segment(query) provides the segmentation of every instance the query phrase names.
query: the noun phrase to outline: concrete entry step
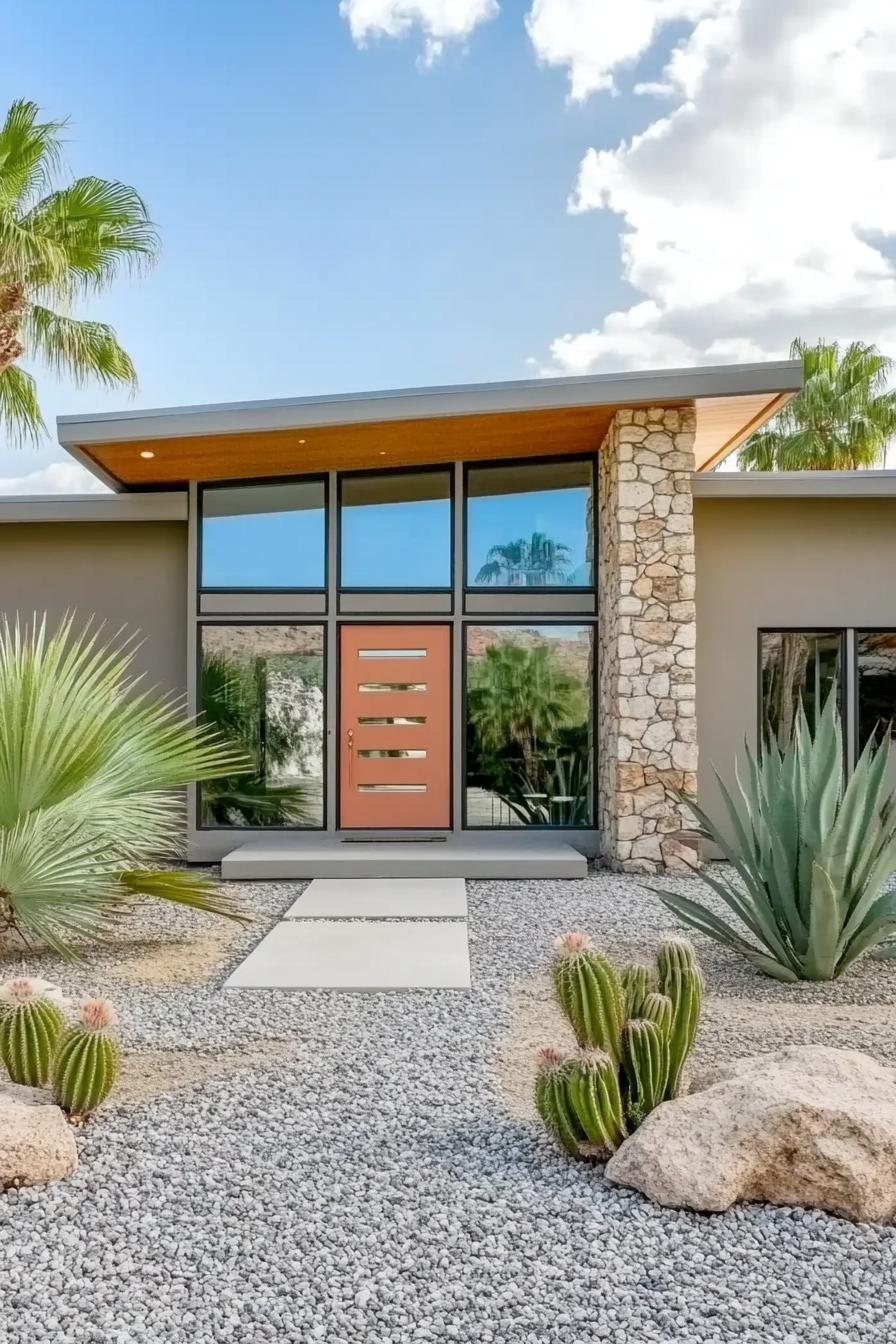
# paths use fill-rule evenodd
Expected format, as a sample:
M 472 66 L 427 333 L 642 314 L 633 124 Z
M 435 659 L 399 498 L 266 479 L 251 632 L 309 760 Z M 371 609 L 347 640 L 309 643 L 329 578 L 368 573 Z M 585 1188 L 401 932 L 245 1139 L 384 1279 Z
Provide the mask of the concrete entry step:
M 429 989 L 470 989 L 470 969 L 466 921 L 286 920 L 275 925 L 224 984 L 227 989 L 318 989 L 346 991 Z
M 226 880 L 293 880 L 315 878 L 411 878 L 436 877 L 516 879 L 560 878 L 584 878 L 587 872 L 586 856 L 558 837 L 513 836 L 483 837 L 450 836 L 442 843 L 411 843 L 379 841 L 343 843 L 338 836 L 313 837 L 290 835 L 259 837 L 241 844 L 221 860 L 221 875 Z
M 465 918 L 467 914 L 466 888 L 463 878 L 315 878 L 284 915 L 282 919 L 395 918 Z

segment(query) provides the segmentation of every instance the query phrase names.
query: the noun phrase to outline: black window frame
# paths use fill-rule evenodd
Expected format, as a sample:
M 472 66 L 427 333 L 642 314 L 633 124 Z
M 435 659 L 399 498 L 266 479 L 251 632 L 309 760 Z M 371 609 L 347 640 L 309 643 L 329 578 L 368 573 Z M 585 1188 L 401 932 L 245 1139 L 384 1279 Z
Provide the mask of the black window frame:
M 798 626 L 790 625 L 760 626 L 757 631 L 756 651 L 756 692 L 757 742 L 760 750 L 764 750 L 766 745 L 763 735 L 763 636 L 792 634 L 822 636 L 836 636 L 839 641 L 838 709 L 840 713 L 844 762 L 848 764 L 848 753 L 849 735 L 847 719 L 847 709 L 848 705 L 846 684 L 847 674 L 847 627 L 819 625 Z
M 516 459 L 503 458 L 483 460 L 477 459 L 464 461 L 463 466 L 462 566 L 462 590 L 465 596 L 483 594 L 505 595 L 526 592 L 533 594 L 533 605 L 536 600 L 535 594 L 586 594 L 596 592 L 598 557 L 597 547 L 598 527 L 596 500 L 597 479 L 596 472 L 596 454 L 577 453 L 573 454 L 548 454 Z M 589 467 L 591 496 L 591 526 L 586 538 L 591 544 L 591 582 L 587 585 L 547 585 L 533 588 L 505 585 L 477 585 L 469 580 L 469 475 L 479 469 L 501 468 L 511 471 L 520 466 L 552 465 L 576 462 L 586 463 Z
M 213 617 L 200 617 L 196 623 L 196 647 L 194 692 L 198 720 L 203 721 L 202 681 L 203 655 L 202 634 L 205 627 L 251 627 L 266 626 L 279 627 L 310 626 L 319 629 L 322 635 L 322 683 L 323 687 L 322 740 L 322 817 L 320 825 L 299 825 L 256 827 L 213 824 L 204 824 L 202 814 L 202 780 L 194 784 L 194 824 L 197 832 L 263 836 L 290 833 L 323 833 L 328 827 L 329 730 L 328 679 L 329 656 L 328 621 L 315 612 L 316 619 L 306 619 L 303 613 L 295 613 L 291 616 L 277 616 L 270 618 L 248 614 L 242 618 L 229 616 L 220 619 Z
M 541 626 L 585 626 L 591 628 L 592 658 L 597 657 L 600 619 L 588 613 L 561 613 L 554 612 L 543 615 L 527 615 L 524 619 L 512 614 L 506 617 L 484 612 L 480 618 L 473 616 L 461 618 L 460 659 L 461 715 L 458 731 L 460 743 L 461 830 L 474 832 L 529 833 L 580 833 L 598 830 L 599 796 L 598 678 L 595 671 L 590 684 L 590 719 L 592 738 L 592 775 L 589 791 L 589 821 L 584 825 L 549 825 L 542 826 L 510 825 L 490 826 L 469 824 L 467 810 L 467 728 L 468 680 L 467 627 L 516 627 L 526 629 Z
M 854 754 L 856 761 L 861 754 L 865 744 L 861 739 L 860 731 L 861 717 L 860 696 L 861 678 L 859 668 L 859 655 L 858 642 L 861 635 L 890 634 L 896 635 L 896 624 L 883 626 L 858 626 L 850 627 L 852 634 L 852 693 L 851 697 L 855 728 L 854 737 Z M 890 735 L 891 748 L 896 750 L 896 712 L 895 710 L 892 721 L 893 729 Z
M 327 595 L 329 588 L 330 519 L 329 496 L 329 476 L 327 472 L 218 480 L 198 483 L 197 492 L 197 557 L 196 580 L 198 594 L 233 593 L 250 594 L 255 593 L 264 594 Z M 323 583 L 319 586 L 271 585 L 204 585 L 203 580 L 203 553 L 204 497 L 207 490 L 236 489 L 249 487 L 308 483 L 321 483 L 323 488 L 324 532 L 324 552 Z
M 455 521 L 456 497 L 454 463 L 427 463 L 419 466 L 410 465 L 338 472 L 336 484 L 336 595 L 381 593 L 385 595 L 416 594 L 453 594 L 456 564 L 455 543 Z M 342 579 L 343 499 L 343 483 L 347 480 L 406 475 L 437 474 L 448 474 L 449 530 L 449 583 L 439 586 L 401 585 L 384 586 L 378 585 L 344 585 Z

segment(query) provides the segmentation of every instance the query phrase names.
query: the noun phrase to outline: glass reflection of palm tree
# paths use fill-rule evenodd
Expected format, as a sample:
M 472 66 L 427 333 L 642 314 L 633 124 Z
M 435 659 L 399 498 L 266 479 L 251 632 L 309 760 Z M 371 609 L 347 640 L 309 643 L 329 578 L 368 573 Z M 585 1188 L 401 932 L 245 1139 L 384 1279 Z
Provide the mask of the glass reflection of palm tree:
M 292 735 L 288 727 L 271 718 L 268 713 L 267 667 L 264 659 L 258 657 L 247 664 L 220 654 L 205 653 L 202 666 L 202 707 L 205 721 L 231 743 L 240 747 L 255 764 L 249 775 L 222 777 L 205 783 L 201 786 L 204 824 L 258 827 L 313 824 L 315 820 L 315 799 L 304 781 L 282 785 L 270 783 L 268 775 L 288 760 L 293 750 Z
M 486 562 L 475 576 L 475 583 L 511 586 L 546 586 L 566 583 L 566 572 L 571 566 L 571 554 L 568 546 L 536 531 L 530 537 L 492 546 L 487 553 Z
M 510 640 L 490 645 L 472 664 L 468 694 L 468 714 L 472 736 L 471 747 L 478 774 L 523 824 L 578 824 L 587 813 L 587 743 L 579 742 L 577 730 L 588 714 L 582 684 L 561 667 L 549 646 L 525 647 Z

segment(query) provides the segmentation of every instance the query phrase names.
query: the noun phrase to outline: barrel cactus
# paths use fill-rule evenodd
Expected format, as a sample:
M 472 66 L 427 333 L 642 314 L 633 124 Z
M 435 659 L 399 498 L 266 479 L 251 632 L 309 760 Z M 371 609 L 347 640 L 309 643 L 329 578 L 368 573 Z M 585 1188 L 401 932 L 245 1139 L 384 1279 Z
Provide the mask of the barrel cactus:
M 96 1109 L 108 1096 L 118 1078 L 119 1048 L 114 1032 L 116 1014 L 112 1004 L 107 999 L 85 999 L 81 1005 L 78 1020 L 63 1033 L 53 1065 L 53 1086 L 56 1102 L 72 1116 L 86 1116 Z
M 637 964 L 624 967 L 620 973 L 585 933 L 571 932 L 556 940 L 552 977 L 557 998 L 578 1042 L 579 1050 L 568 1054 L 548 1046 L 539 1053 L 534 1104 L 548 1130 L 568 1153 L 581 1157 L 607 1156 L 664 1101 L 679 1094 L 682 1071 L 696 1033 L 702 1003 L 703 979 L 693 948 L 682 939 L 668 939 L 658 948 L 656 969 Z
M 64 1026 L 63 1002 L 61 993 L 55 986 L 36 978 L 21 976 L 0 986 L 0 1057 L 13 1082 L 34 1087 L 42 1087 L 47 1083 L 55 1051 Z

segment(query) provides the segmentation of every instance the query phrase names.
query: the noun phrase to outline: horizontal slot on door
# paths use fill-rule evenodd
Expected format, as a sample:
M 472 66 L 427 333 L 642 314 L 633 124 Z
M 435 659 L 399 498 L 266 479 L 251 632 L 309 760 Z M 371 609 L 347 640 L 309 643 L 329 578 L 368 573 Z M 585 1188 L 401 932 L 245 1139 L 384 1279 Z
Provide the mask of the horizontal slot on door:
M 391 748 L 389 749 L 362 749 L 357 752 L 358 756 L 366 759 L 385 758 L 426 759 L 427 753 L 425 749 L 409 749 Z
M 425 658 L 427 650 L 417 648 L 413 649 L 360 649 L 357 656 L 362 659 L 385 659 L 408 658 Z
M 363 693 L 372 692 L 381 693 L 424 692 L 428 689 L 426 683 L 379 683 L 381 682 L 358 683 L 358 690 Z
M 418 726 L 426 724 L 426 716 L 380 716 L 378 717 L 358 717 L 358 724 L 364 726 Z
M 424 793 L 428 790 L 426 784 L 388 784 L 361 784 L 357 786 L 358 792 L 365 793 Z

